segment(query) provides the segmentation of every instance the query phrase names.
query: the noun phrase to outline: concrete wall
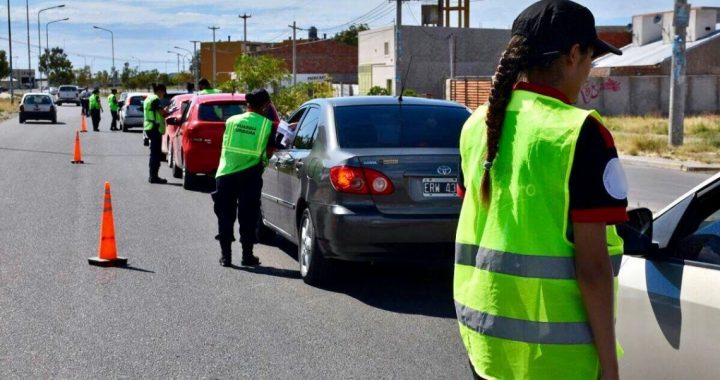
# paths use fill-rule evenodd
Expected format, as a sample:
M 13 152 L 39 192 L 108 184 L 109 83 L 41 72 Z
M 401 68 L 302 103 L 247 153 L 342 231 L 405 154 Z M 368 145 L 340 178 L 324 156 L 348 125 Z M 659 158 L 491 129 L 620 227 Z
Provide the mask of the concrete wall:
M 441 99 L 445 97 L 445 84 L 450 75 L 450 36 L 453 35 L 455 40 L 455 76 L 489 76 L 493 75 L 502 53 L 505 49 L 510 38 L 509 30 L 493 29 L 453 28 L 405 26 L 402 29 L 402 42 L 403 56 L 400 72 L 403 76 L 408 72 L 408 76 L 405 84 L 406 88 L 415 90 L 418 94 Z M 410 60 L 412 56 L 412 66 L 407 70 Z
M 577 103 L 580 107 L 597 110 L 603 115 L 639 115 L 658 114 L 667 115 L 669 107 L 670 76 L 618 76 L 616 77 L 592 77 L 583 88 Z M 687 77 L 688 88 L 686 102 L 686 114 L 720 113 L 720 75 L 692 75 Z
M 394 26 L 359 32 L 358 61 L 359 67 L 369 68 L 370 77 L 368 81 L 364 81 L 359 77 L 359 93 L 365 95 L 371 87 L 378 86 L 383 88 L 387 88 L 387 80 L 391 80 L 393 84 L 390 88 L 394 88 L 395 74 L 395 45 Z

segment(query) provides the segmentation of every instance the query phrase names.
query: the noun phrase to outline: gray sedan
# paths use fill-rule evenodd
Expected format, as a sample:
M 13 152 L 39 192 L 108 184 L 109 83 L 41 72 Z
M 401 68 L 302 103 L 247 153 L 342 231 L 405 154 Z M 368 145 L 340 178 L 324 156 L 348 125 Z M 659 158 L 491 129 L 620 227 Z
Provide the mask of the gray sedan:
M 466 107 L 451 102 L 413 98 L 398 99 L 393 97 L 358 97 L 352 98 L 318 99 L 305 104 L 291 116 L 288 122 L 292 125 L 297 124 L 296 135 L 289 147 L 275 153 L 263 175 L 262 218 L 259 224 L 261 239 L 276 233 L 298 245 L 298 258 L 301 275 L 306 283 L 319 285 L 327 276 L 333 259 L 357 261 L 413 260 L 451 258 L 461 201 L 456 194 L 459 157 L 458 147 L 460 131 L 470 112 Z

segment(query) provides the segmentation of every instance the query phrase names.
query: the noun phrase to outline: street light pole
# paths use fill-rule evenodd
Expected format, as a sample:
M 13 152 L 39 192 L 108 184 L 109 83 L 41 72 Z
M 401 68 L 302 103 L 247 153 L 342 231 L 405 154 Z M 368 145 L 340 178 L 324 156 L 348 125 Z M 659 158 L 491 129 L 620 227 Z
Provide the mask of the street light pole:
M 178 46 L 174 46 L 174 48 L 179 50 L 187 52 L 191 57 L 193 53 L 189 50 Z M 185 71 L 184 64 L 184 60 L 183 63 L 183 72 Z M 190 62 L 191 65 L 193 61 L 191 60 L 187 60 Z
M 26 13 L 27 35 L 27 42 L 28 48 L 27 46 L 28 58 L 28 77 L 30 77 L 32 68 L 31 63 L 31 56 L 30 35 L 30 31 L 29 8 L 29 0 L 26 0 Z M 34 89 L 34 77 L 33 75 L 33 79 L 30 84 Z
M 212 27 L 207 27 L 212 30 L 213 34 L 213 43 L 212 48 L 213 52 L 212 67 L 212 81 L 213 81 L 212 85 L 216 87 L 216 34 L 216 30 L 220 29 L 219 27 L 215 26 L 210 26 Z
M 42 9 L 37 12 L 37 18 L 38 40 L 38 75 L 41 71 L 40 66 L 41 49 L 42 44 L 41 41 L 41 31 L 40 14 L 45 11 L 65 7 L 65 4 L 60 4 L 62 5 L 59 5 Z
M 177 73 L 180 73 L 180 53 L 174 51 L 168 50 L 167 53 L 174 54 L 176 54 L 177 58 Z
M 48 55 L 50 51 L 49 48 L 49 39 L 48 28 L 50 24 L 61 22 L 69 20 L 69 18 L 66 18 L 62 19 L 56 20 L 46 23 L 46 50 L 48 51 Z M 48 89 L 49 87 L 49 75 L 47 75 L 47 79 Z
M 12 45 L 11 22 L 10 0 L 7 0 L 7 6 L 8 28 L 8 34 L 9 54 L 9 58 L 10 80 L 10 88 L 11 104 L 14 104 L 14 97 L 13 74 L 13 60 Z
M 114 86 L 116 85 L 116 81 L 117 75 L 115 63 L 114 46 L 114 34 L 111 30 L 104 28 L 96 26 L 93 26 L 93 28 L 105 31 L 110 33 L 111 37 L 112 60 L 112 67 L 111 71 L 113 76 L 112 81 L 112 85 Z
M 192 40 L 194 41 L 189 41 L 194 44 L 193 45 L 193 53 L 194 69 L 195 73 L 194 77 L 195 83 L 195 88 L 199 87 L 198 86 L 200 69 L 199 66 L 199 61 L 197 51 L 197 43 L 200 43 L 200 41 Z

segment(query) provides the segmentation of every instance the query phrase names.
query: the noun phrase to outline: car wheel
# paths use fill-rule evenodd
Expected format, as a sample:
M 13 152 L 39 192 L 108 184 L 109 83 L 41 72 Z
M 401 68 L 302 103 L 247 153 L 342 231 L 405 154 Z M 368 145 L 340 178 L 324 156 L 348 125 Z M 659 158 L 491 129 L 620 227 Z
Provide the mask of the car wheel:
M 311 216 L 310 211 L 307 207 L 303 212 L 300 223 L 299 232 L 298 259 L 301 277 L 305 283 L 314 286 L 318 286 L 326 283 L 328 279 L 330 263 L 328 261 L 319 250 L 316 238 L 314 224 Z
M 19 123 L 21 124 L 25 123 L 25 119 L 21 117 L 19 117 Z
M 51 119 L 51 123 L 53 124 L 57 124 L 57 117 L 55 116 Z
M 183 185 L 183 189 L 190 190 L 194 189 L 195 184 L 196 180 L 196 176 L 193 174 L 189 172 L 184 168 L 182 170 Z
M 172 156 L 171 162 L 173 163 L 172 170 L 172 175 L 173 177 L 178 179 L 183 178 L 183 170 L 180 168 L 175 160 L 174 154 L 174 150 L 170 152 L 172 152 Z
M 121 123 L 121 127 L 123 132 L 127 132 L 128 130 L 127 126 L 123 123 Z
M 262 212 L 259 212 L 258 218 L 256 232 L 258 242 L 264 244 L 272 243 L 274 241 L 276 234 L 273 230 L 268 227 L 263 223 L 263 219 Z

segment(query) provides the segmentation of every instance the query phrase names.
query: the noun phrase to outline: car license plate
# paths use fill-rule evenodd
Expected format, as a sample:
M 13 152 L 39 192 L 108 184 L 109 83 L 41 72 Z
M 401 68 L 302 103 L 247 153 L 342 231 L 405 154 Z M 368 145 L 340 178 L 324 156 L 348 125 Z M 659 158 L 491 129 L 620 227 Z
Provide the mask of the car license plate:
M 456 196 L 456 192 L 457 178 L 423 178 L 422 182 L 423 186 L 423 196 L 428 197 L 449 197 Z

